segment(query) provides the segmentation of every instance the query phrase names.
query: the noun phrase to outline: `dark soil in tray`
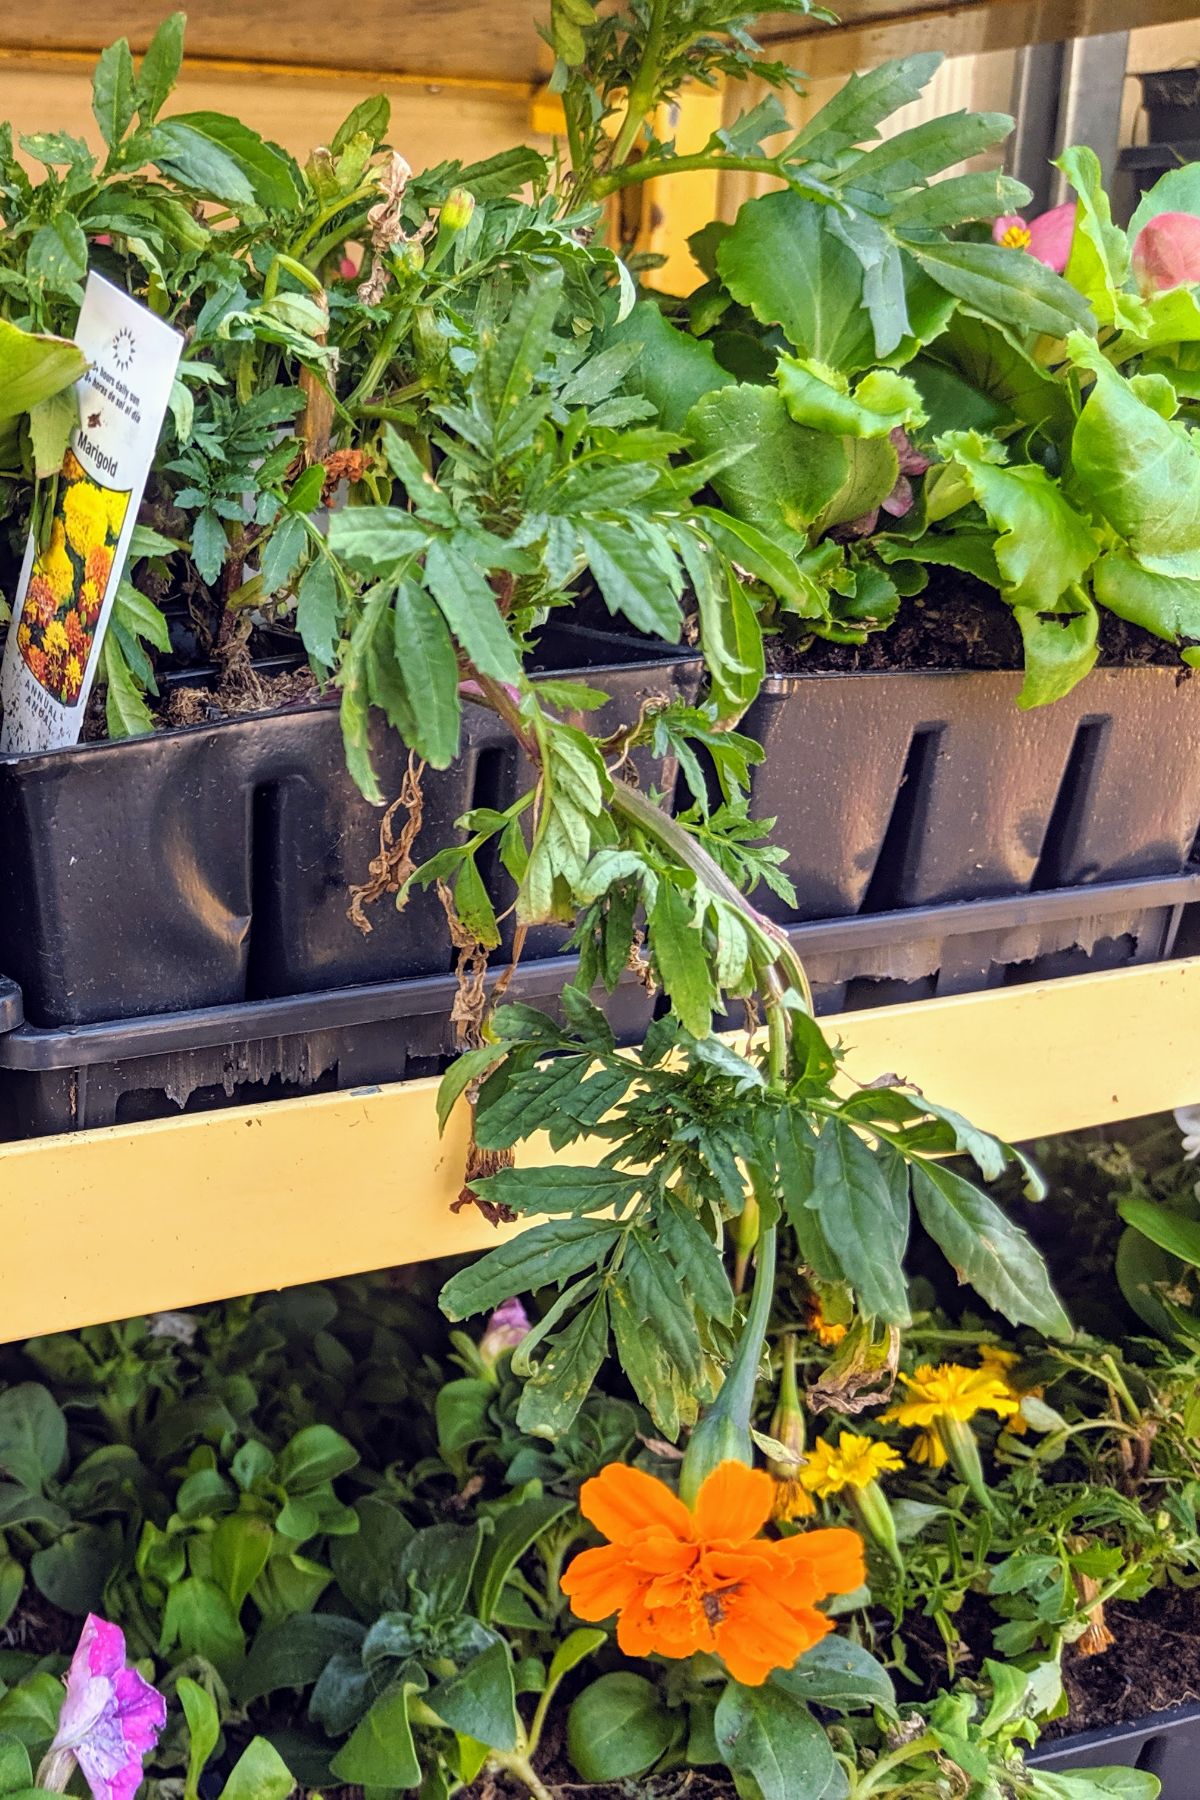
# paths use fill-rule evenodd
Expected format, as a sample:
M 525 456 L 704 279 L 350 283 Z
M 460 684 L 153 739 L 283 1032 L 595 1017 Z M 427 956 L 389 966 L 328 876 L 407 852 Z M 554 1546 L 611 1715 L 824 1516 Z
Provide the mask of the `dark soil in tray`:
M 683 1769 L 653 1777 L 632 1778 L 614 1783 L 586 1784 L 567 1776 L 560 1779 L 554 1769 L 539 1771 L 554 1800 L 736 1800 L 736 1790 L 731 1783 L 715 1779 L 695 1769 Z M 530 1800 L 528 1790 L 520 1784 L 485 1779 L 461 1791 L 461 1800 Z
M 902 600 L 896 621 L 886 630 L 872 633 L 862 645 L 838 645 L 819 638 L 798 639 L 792 629 L 767 641 L 767 665 L 771 673 L 784 674 L 878 670 L 1019 670 L 1022 666 L 1022 641 L 1013 613 L 991 588 L 957 572 L 931 568 L 929 584 L 920 595 Z M 1188 674 L 1175 647 L 1104 610 L 1100 616 L 1100 664 L 1105 666 L 1174 665 L 1185 680 Z
M 1107 1623 L 1116 1641 L 1101 1656 L 1081 1657 L 1070 1650 L 1064 1660 L 1064 1681 L 1070 1705 L 1069 1718 L 1046 1729 L 1047 1739 L 1119 1724 L 1200 1700 L 1200 1592 L 1170 1587 L 1152 1592 L 1136 1605 L 1112 1604 L 1105 1609 Z

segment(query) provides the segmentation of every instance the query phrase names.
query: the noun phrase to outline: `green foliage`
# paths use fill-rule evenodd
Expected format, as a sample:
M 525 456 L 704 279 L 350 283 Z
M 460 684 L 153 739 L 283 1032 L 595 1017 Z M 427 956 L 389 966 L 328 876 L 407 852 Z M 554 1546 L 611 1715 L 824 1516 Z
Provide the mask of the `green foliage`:
M 752 1189 L 760 1205 L 793 1219 L 808 1262 L 816 1240 L 822 1276 L 849 1284 L 863 1313 L 891 1324 L 907 1324 L 909 1311 L 903 1269 L 910 1217 L 910 1185 L 923 1226 L 961 1275 L 1009 1318 L 1058 1337 L 1071 1329 L 1038 1255 L 1020 1230 L 968 1179 L 930 1159 L 965 1144 L 986 1175 L 996 1175 L 1007 1156 L 1002 1145 L 895 1086 L 840 1099 L 833 1088 L 834 1064 L 810 1023 L 798 1035 L 785 1089 L 767 1081 L 764 1064 L 662 1019 L 640 1052 L 616 1051 L 600 1014 L 575 997 L 569 1027 L 524 1007 L 502 1007 L 493 1027 L 505 1055 L 482 1082 L 475 1113 L 476 1140 L 487 1149 L 506 1149 L 544 1128 L 559 1150 L 589 1135 L 607 1146 L 597 1168 L 560 1162 L 545 1169 L 503 1170 L 473 1185 L 487 1201 L 551 1218 L 453 1277 L 442 1294 L 451 1318 L 469 1318 L 519 1288 L 560 1290 L 538 1336 L 536 1372 L 525 1388 L 519 1416 L 526 1429 L 552 1438 L 570 1422 L 606 1354 L 609 1327 L 626 1375 L 661 1432 L 673 1440 L 696 1416 L 696 1400 L 705 1398 L 705 1360 L 731 1322 L 731 1298 L 720 1252 Z

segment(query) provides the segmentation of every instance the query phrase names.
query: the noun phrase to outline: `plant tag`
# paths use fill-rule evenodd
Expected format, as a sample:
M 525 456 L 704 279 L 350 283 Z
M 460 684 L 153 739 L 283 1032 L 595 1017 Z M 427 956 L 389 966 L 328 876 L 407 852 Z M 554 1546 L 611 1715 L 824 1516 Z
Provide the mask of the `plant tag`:
M 75 386 L 80 420 L 71 433 L 51 515 L 31 530 L 16 594 L 0 677 L 3 712 L 0 752 L 39 751 L 77 744 L 85 711 L 184 340 L 150 311 L 92 271 L 88 279 L 75 337 L 91 365 Z

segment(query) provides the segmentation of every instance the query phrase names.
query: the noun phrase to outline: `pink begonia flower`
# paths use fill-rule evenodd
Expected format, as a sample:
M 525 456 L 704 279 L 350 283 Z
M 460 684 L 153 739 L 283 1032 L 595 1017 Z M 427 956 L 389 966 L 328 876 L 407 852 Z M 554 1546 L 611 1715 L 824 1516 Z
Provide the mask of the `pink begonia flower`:
M 479 1345 L 479 1354 L 486 1367 L 492 1368 L 501 1356 L 516 1349 L 530 1331 L 531 1324 L 520 1298 L 510 1298 L 492 1312 Z
M 1070 253 L 1075 224 L 1076 206 L 1073 201 L 1046 211 L 1027 223 L 1020 215 L 1003 215 L 993 222 L 992 239 L 1003 247 L 1025 249 L 1034 257 L 1060 275 L 1065 269 Z
M 1191 286 L 1200 284 L 1200 219 L 1188 213 L 1168 212 L 1153 217 L 1140 231 L 1133 246 L 1132 265 L 1139 288 L 1143 295 L 1184 285 Z
M 1029 253 L 1059 274 L 1065 270 L 1070 254 L 1076 219 L 1076 204 L 1072 201 L 1047 211 L 1031 221 Z
M 58 1730 L 37 1777 L 39 1786 L 63 1793 L 76 1763 L 82 1771 L 95 1800 L 131 1800 L 143 1779 L 143 1761 L 154 1748 L 166 1721 L 166 1700 L 134 1669 L 126 1666 L 126 1642 L 120 1627 L 89 1613 L 69 1669 Z
M 356 279 L 359 271 L 358 266 L 354 259 L 344 253 L 339 262 L 338 272 L 341 278 L 348 281 L 352 281 Z

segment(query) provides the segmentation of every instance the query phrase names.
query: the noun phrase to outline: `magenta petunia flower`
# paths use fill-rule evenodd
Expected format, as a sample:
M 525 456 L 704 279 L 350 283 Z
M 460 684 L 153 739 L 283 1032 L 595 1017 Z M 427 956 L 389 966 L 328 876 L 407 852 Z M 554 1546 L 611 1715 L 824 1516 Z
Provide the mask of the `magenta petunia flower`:
M 38 1776 L 38 1785 L 63 1792 L 75 1763 L 80 1767 L 95 1800 L 131 1800 L 142 1781 L 144 1759 L 154 1748 L 166 1721 L 166 1700 L 135 1669 L 127 1667 L 124 1632 L 109 1622 L 89 1613 L 69 1669 L 58 1730 Z
M 492 1368 L 501 1356 L 512 1351 L 520 1344 L 531 1329 L 530 1322 L 520 1298 L 512 1298 L 502 1303 L 490 1316 L 484 1335 L 479 1344 L 479 1353 L 486 1367 Z
M 1146 294 L 1182 286 L 1200 285 L 1200 219 L 1186 213 L 1170 212 L 1156 215 L 1140 231 L 1133 246 L 1132 265 L 1141 293 Z

